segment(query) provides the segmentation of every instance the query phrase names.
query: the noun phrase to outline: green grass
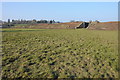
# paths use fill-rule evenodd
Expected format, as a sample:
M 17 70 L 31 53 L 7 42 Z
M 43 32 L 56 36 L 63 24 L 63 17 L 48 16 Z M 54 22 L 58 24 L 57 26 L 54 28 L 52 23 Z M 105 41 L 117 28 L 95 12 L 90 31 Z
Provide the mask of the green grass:
M 15 29 L 11 28 L 12 29 L 9 28 L 5 28 L 7 29 L 2 29 L 2 32 L 21 32 L 34 31 L 42 31 L 46 29 L 17 29 L 13 28 Z
M 2 64 L 2 73 L 3 77 L 12 78 L 16 78 L 20 77 L 25 78 L 118 78 L 118 65 L 117 40 L 117 31 L 102 31 L 81 29 L 79 30 L 72 30 L 74 29 L 69 30 L 65 29 L 66 30 L 50 29 L 21 29 L 3 29 L 3 34 L 2 32 L 3 37 L 2 44 L 3 51 Z

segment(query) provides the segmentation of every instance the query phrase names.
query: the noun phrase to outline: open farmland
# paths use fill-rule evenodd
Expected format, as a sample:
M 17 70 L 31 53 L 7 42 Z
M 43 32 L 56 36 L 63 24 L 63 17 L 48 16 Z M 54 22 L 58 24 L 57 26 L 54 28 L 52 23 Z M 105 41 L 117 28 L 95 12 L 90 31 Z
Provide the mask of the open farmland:
M 2 44 L 3 49 L 2 66 L 2 75 L 3 77 L 12 78 L 118 78 L 118 55 L 117 51 L 118 51 L 117 45 L 118 41 L 117 36 L 117 31 L 105 31 L 81 29 L 69 29 L 71 30 L 63 29 L 60 30 L 52 29 L 3 29 L 3 34 L 2 32 L 3 37 Z

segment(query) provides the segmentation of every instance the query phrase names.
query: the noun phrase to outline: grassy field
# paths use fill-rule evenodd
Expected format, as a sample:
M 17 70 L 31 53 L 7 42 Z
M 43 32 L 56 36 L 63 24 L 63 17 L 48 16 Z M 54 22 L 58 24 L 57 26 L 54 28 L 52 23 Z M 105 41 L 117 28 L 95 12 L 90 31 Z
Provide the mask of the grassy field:
M 118 50 L 117 45 L 118 41 L 117 37 L 117 31 L 109 31 L 80 29 L 79 30 L 71 29 L 69 30 L 65 29 L 63 30 L 51 29 L 3 29 L 3 34 L 2 32 L 3 37 L 2 44 L 3 51 L 2 64 L 2 75 L 3 77 L 12 78 L 60 78 L 118 78 Z

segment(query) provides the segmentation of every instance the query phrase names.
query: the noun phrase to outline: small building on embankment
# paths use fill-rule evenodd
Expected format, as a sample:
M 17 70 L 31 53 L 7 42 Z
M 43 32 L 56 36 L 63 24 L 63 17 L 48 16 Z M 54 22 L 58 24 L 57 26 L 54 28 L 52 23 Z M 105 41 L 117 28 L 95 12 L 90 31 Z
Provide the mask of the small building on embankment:
M 75 29 L 83 28 L 87 28 L 89 26 L 89 22 L 82 22 L 82 23 L 75 27 Z

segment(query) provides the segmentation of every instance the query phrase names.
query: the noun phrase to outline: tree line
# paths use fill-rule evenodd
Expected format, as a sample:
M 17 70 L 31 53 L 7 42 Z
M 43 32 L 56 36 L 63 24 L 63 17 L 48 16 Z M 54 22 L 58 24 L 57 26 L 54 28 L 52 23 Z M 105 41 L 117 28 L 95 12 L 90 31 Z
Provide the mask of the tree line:
M 22 20 L 17 20 L 11 19 L 13 20 L 8 19 L 8 21 L 3 23 L 2 26 L 4 28 L 9 28 L 16 25 L 17 24 L 37 24 L 44 23 L 48 24 L 61 23 L 59 21 L 55 22 L 57 21 L 51 20 L 34 20 L 36 19 L 30 20 L 26 20 L 20 19 Z

